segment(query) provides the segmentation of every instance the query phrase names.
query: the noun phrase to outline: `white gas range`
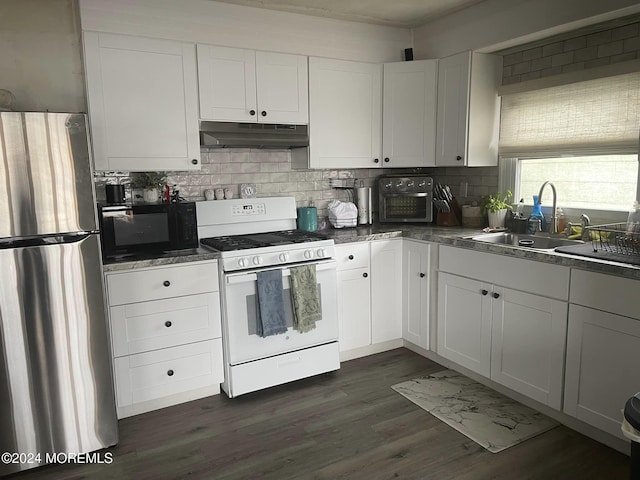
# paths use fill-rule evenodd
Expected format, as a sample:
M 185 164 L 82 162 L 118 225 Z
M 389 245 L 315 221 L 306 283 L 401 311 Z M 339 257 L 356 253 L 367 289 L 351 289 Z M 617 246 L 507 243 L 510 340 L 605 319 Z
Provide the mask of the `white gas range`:
M 218 200 L 197 203 L 198 233 L 202 245 L 220 252 L 219 269 L 222 299 L 223 343 L 225 371 L 224 391 L 231 397 L 299 379 L 339 369 L 336 266 L 334 242 L 321 234 L 296 230 L 296 206 L 294 197 Z M 258 331 L 260 319 L 257 306 L 257 280 L 259 272 L 278 270 L 282 278 L 282 294 L 287 332 L 261 337 Z M 312 265 L 315 271 L 321 318 L 310 331 L 303 333 L 295 330 L 290 278 L 292 269 L 305 265 Z

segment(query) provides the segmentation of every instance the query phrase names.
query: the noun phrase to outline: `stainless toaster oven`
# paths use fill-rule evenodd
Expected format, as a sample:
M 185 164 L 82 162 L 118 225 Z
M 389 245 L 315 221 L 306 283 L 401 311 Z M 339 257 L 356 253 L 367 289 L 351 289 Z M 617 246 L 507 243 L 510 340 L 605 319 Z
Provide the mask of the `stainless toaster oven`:
M 390 175 L 388 176 L 381 176 L 378 180 L 379 214 L 379 222 L 384 223 L 402 222 L 407 223 L 427 223 L 433 221 L 433 178 L 420 175 Z

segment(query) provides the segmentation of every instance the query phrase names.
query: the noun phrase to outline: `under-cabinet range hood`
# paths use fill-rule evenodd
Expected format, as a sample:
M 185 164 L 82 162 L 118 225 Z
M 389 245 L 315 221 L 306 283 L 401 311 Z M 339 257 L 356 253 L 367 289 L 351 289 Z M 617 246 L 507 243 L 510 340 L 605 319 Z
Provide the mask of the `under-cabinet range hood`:
M 309 146 L 308 125 L 272 124 L 240 123 L 200 121 L 200 142 L 202 146 L 224 148 L 293 148 Z

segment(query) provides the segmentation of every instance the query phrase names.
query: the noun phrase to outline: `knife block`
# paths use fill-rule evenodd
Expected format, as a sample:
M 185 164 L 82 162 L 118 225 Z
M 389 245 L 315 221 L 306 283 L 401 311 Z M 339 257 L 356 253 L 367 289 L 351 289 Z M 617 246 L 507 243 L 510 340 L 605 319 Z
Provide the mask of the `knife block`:
M 436 223 L 439 226 L 446 226 L 450 227 L 459 225 L 455 212 L 437 212 Z

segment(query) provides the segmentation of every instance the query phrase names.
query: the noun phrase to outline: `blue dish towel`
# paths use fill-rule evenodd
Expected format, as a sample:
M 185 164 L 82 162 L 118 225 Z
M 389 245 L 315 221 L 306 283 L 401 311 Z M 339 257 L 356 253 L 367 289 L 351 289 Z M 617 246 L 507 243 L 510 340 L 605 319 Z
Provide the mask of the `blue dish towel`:
M 282 270 L 266 270 L 268 271 L 257 272 L 257 300 L 256 304 L 257 308 L 257 332 L 259 336 L 264 337 L 275 335 L 287 332 L 287 328 L 284 310 Z

